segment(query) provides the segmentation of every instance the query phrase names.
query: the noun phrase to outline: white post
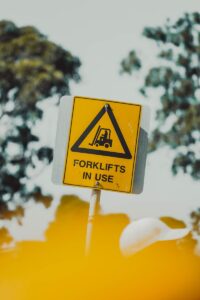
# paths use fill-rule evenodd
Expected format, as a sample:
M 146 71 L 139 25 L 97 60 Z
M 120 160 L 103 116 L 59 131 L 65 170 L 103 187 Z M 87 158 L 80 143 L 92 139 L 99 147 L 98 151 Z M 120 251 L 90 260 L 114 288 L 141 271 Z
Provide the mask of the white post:
M 98 212 L 99 208 L 101 191 L 102 190 L 98 189 L 99 184 L 97 183 L 95 187 L 93 189 L 91 195 L 89 207 L 89 211 L 88 220 L 86 237 L 85 252 L 86 256 L 89 255 L 91 246 L 92 237 L 93 227 L 93 223 L 95 216 Z

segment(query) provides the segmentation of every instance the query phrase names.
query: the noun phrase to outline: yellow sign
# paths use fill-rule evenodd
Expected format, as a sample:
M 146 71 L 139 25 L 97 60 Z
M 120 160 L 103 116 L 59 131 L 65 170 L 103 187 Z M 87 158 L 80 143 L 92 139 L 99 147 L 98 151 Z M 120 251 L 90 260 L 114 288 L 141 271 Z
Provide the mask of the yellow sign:
M 124 103 L 97 99 L 92 99 L 80 97 L 74 97 L 73 109 L 72 113 L 70 133 L 66 158 L 63 182 L 64 184 L 88 187 L 94 187 L 98 181 L 100 188 L 107 190 L 119 191 L 128 193 L 132 192 L 133 183 L 140 124 L 141 106 L 137 104 Z

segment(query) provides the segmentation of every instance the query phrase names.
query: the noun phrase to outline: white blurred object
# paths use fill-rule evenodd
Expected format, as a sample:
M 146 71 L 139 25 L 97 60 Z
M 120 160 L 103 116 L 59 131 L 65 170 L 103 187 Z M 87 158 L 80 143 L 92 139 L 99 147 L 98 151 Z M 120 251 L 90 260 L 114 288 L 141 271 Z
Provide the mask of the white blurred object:
M 158 219 L 152 218 L 145 218 L 133 222 L 128 225 L 123 231 L 120 238 L 120 247 L 121 251 L 124 256 L 128 256 L 132 255 L 141 250 L 158 241 L 165 241 L 178 239 L 182 238 L 187 235 L 191 231 L 187 228 L 181 229 L 172 229 L 163 222 Z

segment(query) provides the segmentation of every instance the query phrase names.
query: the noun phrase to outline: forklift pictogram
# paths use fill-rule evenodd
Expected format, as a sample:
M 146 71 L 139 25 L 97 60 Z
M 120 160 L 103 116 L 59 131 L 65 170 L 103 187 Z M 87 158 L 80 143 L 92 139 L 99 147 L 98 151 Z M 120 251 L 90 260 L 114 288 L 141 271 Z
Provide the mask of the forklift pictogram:
M 101 109 L 91 122 L 86 128 L 76 141 L 71 148 L 71 152 L 77 152 L 81 153 L 94 154 L 104 156 L 114 157 L 128 159 L 132 158 L 130 151 L 113 112 L 110 105 L 106 103 Z M 112 124 L 112 129 L 106 128 L 102 128 L 101 125 L 99 126 L 101 119 L 105 114 L 108 116 Z M 84 147 L 83 142 L 90 134 L 93 128 L 95 132 L 93 140 L 91 143 L 87 143 L 88 147 Z M 123 149 L 123 151 L 118 152 L 116 148 L 116 140 L 120 143 Z M 98 125 L 97 132 L 96 129 Z M 113 139 L 114 135 L 116 137 Z M 111 138 L 112 135 L 112 140 Z
M 98 147 L 99 146 L 104 146 L 106 148 L 112 147 L 112 142 L 113 142 L 111 138 L 111 130 L 107 128 L 101 128 L 101 126 L 99 126 L 97 130 L 93 140 L 91 144 L 90 142 L 89 145 Z

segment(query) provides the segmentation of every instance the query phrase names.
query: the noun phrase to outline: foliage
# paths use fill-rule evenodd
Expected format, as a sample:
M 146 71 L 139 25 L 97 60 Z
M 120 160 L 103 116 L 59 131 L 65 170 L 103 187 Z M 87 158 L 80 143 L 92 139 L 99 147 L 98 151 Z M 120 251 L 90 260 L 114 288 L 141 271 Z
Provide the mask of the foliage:
M 130 75 L 135 71 L 139 70 L 141 67 L 141 61 L 136 52 L 137 51 L 131 50 L 133 51 L 130 51 L 127 57 L 128 58 L 123 59 L 121 63 L 121 73 L 128 73 Z
M 0 145 L 0 218 L 6 217 L 10 218 L 14 215 L 23 216 L 23 209 L 19 208 L 19 203 L 26 201 L 33 197 L 42 202 L 48 207 L 49 202 L 42 194 L 41 188 L 27 183 L 31 181 L 32 171 L 48 164 L 52 161 L 53 153 L 51 148 L 47 145 L 42 145 L 39 136 L 33 133 L 34 126 L 43 116 L 43 111 L 37 104 L 43 100 L 52 96 L 68 94 L 70 80 L 79 81 L 80 77 L 78 71 L 80 64 L 80 60 L 62 47 L 52 42 L 35 28 L 31 26 L 17 27 L 13 22 L 7 21 L 0 21 L 0 126 L 1 130 Z M 13 212 L 8 211 L 12 206 Z
M 192 212 L 191 214 L 191 218 L 192 222 L 193 230 L 196 234 L 200 235 L 200 208 L 196 209 L 198 210 Z
M 13 240 L 7 228 L 3 227 L 1 228 L 0 229 L 0 247 L 2 247 L 4 245 L 9 244 Z
M 146 97 L 151 90 L 158 90 L 160 101 L 160 107 L 156 112 L 157 125 L 152 135 L 150 145 L 150 151 L 154 151 L 161 146 L 166 145 L 175 150 L 175 156 L 172 165 L 172 170 L 175 175 L 180 170 L 190 175 L 195 179 L 200 179 L 200 155 L 199 153 L 200 141 L 200 49 L 200 13 L 194 13 L 186 14 L 175 22 L 168 21 L 163 27 L 144 27 L 143 36 L 156 42 L 159 50 L 157 62 L 146 74 L 141 91 Z M 130 73 L 134 68 L 134 62 L 127 58 L 123 60 L 121 65 L 124 71 Z

